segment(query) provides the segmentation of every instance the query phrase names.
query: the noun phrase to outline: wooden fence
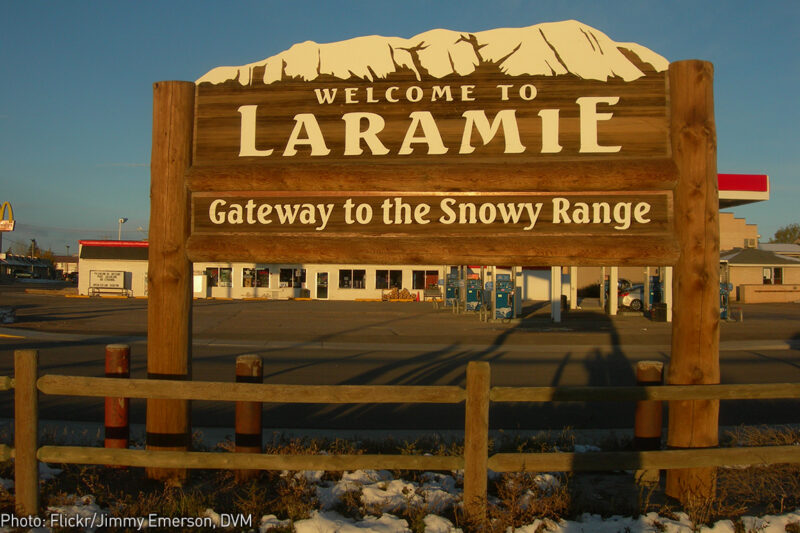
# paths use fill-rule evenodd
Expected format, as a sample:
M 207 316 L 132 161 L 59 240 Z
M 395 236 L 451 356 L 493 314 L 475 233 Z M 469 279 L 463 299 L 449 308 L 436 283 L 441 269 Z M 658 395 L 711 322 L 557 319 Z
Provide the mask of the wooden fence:
M 464 500 L 470 513 L 485 513 L 488 469 L 498 472 L 531 471 L 590 471 L 691 468 L 759 464 L 800 463 L 800 446 L 781 446 L 580 453 L 500 453 L 489 456 L 489 407 L 491 402 L 608 401 L 653 401 L 719 399 L 800 399 L 800 384 L 794 384 L 598 387 L 490 387 L 490 368 L 488 362 L 470 362 L 467 367 L 466 388 L 454 386 L 310 386 L 243 383 L 104 378 L 51 375 L 37 376 L 38 353 L 33 350 L 15 351 L 15 378 L 0 377 L 0 390 L 15 390 L 15 447 L 0 446 L 0 460 L 15 459 L 16 509 L 22 516 L 39 513 L 38 462 L 113 465 L 158 468 L 295 470 L 317 470 L 338 471 L 362 469 L 437 470 L 464 470 Z M 339 404 L 348 403 L 408 403 L 465 404 L 464 456 L 357 455 L 280 455 L 253 453 L 162 451 L 66 446 L 38 446 L 38 392 L 51 395 L 247 402 Z

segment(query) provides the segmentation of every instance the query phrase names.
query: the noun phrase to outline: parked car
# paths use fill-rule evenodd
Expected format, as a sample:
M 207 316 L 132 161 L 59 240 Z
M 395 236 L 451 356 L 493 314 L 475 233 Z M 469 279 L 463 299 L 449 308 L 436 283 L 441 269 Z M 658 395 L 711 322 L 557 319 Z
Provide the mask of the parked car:
M 626 288 L 621 288 L 618 292 L 618 305 L 621 307 L 627 307 L 634 311 L 640 311 L 643 309 L 644 293 L 644 284 L 636 284 L 634 285 L 630 285 Z

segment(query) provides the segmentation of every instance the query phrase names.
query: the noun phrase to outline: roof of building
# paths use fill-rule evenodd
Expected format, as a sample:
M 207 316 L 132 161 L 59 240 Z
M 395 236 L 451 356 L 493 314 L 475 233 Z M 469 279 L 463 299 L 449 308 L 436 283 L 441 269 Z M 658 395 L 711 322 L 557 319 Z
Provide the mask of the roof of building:
M 83 240 L 79 242 L 81 246 L 80 251 L 80 259 L 105 259 L 128 260 L 139 260 L 148 261 L 148 256 L 149 244 L 145 241 L 113 241 Z
M 12 267 L 52 267 L 52 261 L 43 258 L 18 255 L 4 253 L 0 253 L 0 264 L 6 265 Z
M 719 260 L 726 261 L 730 264 L 751 265 L 787 265 L 800 266 L 800 259 L 783 256 L 770 251 L 762 250 L 754 248 L 736 248 L 729 251 L 721 252 Z
M 773 252 L 781 254 L 800 254 L 800 244 L 772 243 L 759 243 L 759 249 Z

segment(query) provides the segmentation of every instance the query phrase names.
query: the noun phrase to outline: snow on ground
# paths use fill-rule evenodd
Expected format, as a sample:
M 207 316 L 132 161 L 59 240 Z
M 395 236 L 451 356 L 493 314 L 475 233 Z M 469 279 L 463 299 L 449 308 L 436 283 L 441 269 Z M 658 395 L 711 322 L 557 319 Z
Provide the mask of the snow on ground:
M 436 514 L 459 503 L 461 496 L 455 475 L 427 472 L 420 477 L 420 483 L 396 479 L 387 471 L 362 470 L 344 473 L 338 481 L 324 481 L 321 472 L 299 472 L 294 475 L 316 485 L 321 508 L 312 512 L 309 518 L 293 523 L 296 533 L 410 533 L 408 521 L 393 514 L 401 512 L 409 505 L 425 505 L 430 512 L 423 520 L 426 533 L 460 533 L 450 520 Z M 638 532 L 691 533 L 695 531 L 687 514 L 679 513 L 672 519 L 650 513 L 636 518 L 616 516 L 604 518 L 598 515 L 585 514 L 574 521 L 538 520 L 515 530 L 520 533 L 537 533 L 544 531 L 555 533 L 603 533 Z M 93 516 L 99 524 L 102 516 L 108 516 L 111 512 L 98 506 L 93 495 L 71 496 L 72 504 L 48 508 L 47 515 L 76 516 L 90 521 Z M 800 508 L 790 513 L 757 517 L 743 517 L 742 522 L 746 531 L 757 531 L 761 533 L 785 533 L 788 524 L 800 524 Z M 350 491 L 360 491 L 361 502 L 372 514 L 360 520 L 345 517 L 333 510 L 344 494 Z M 254 520 L 252 531 L 263 533 L 292 525 L 289 520 L 281 520 L 273 513 Z M 731 520 L 724 520 L 698 530 L 704 533 L 734 533 L 738 531 Z M 542 488 L 558 488 L 558 477 L 542 473 L 537 480 Z M 208 509 L 201 515 L 219 526 L 223 510 Z M 0 480 L 3 490 L 11 490 L 14 484 L 8 480 Z M 53 531 L 49 526 L 32 530 L 41 533 Z M 46 469 L 48 475 L 57 475 L 56 469 Z M 0 526 L 0 533 L 12 531 Z M 95 531 L 91 527 L 82 531 Z

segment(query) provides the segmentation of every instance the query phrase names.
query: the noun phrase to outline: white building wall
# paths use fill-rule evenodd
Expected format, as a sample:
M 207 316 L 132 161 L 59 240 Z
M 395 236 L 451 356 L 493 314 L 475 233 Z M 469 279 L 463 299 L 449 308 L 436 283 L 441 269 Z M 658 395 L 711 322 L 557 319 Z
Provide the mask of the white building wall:
M 437 265 L 407 266 L 383 265 L 315 264 L 311 265 L 289 264 L 245 263 L 214 262 L 216 263 L 197 263 L 193 264 L 194 290 L 194 298 L 231 298 L 235 299 L 252 298 L 284 299 L 306 297 L 321 299 L 321 292 L 318 283 L 318 273 L 328 273 L 327 300 L 380 299 L 385 289 L 376 288 L 377 270 L 402 271 L 401 289 L 406 289 L 414 295 L 418 294 L 422 300 L 424 288 L 413 290 L 413 271 L 436 271 L 438 278 L 442 278 L 442 267 Z M 243 287 L 244 269 L 269 269 L 269 287 Z M 231 268 L 231 286 L 209 287 L 206 278 L 207 268 Z M 340 270 L 365 270 L 365 282 L 363 288 L 340 288 Z M 305 282 L 298 286 L 289 287 L 280 285 L 280 269 L 295 270 L 303 268 L 306 270 Z
M 81 258 L 79 264 L 78 294 L 83 295 L 89 295 L 91 271 L 121 271 L 125 273 L 125 288 L 129 291 L 128 296 L 139 297 L 147 297 L 147 281 L 148 261 L 124 261 L 105 259 L 85 259 Z

